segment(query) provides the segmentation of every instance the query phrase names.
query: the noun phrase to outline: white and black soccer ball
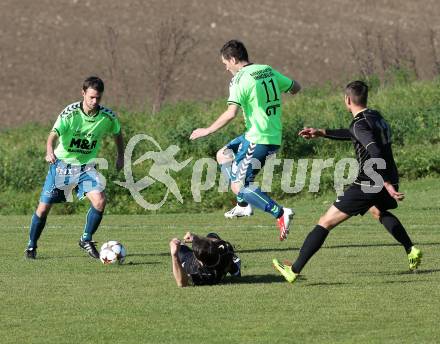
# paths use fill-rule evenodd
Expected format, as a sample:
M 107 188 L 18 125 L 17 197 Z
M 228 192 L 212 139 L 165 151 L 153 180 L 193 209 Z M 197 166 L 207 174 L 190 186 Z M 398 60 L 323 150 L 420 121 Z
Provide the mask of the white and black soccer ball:
M 101 247 L 100 252 L 100 259 L 103 264 L 107 265 L 116 263 L 121 264 L 124 262 L 126 255 L 126 250 L 124 246 L 120 242 L 116 241 L 109 241 L 104 243 Z

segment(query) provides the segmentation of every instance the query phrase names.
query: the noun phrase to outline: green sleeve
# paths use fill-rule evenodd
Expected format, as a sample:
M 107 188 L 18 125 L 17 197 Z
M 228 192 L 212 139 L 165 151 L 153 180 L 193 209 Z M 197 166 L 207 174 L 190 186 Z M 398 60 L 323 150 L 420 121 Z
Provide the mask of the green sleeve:
M 285 93 L 289 91 L 293 87 L 294 83 L 295 82 L 291 79 L 285 76 L 277 71 L 273 69 L 273 73 L 277 81 L 280 91 Z
M 116 116 L 112 122 L 113 123 L 112 128 L 112 132 L 114 135 L 118 135 L 120 133 L 121 129 L 120 123 L 118 118 Z
M 60 136 L 63 135 L 68 127 L 67 116 L 65 116 L 59 115 L 52 129 L 52 131 L 57 133 L 59 137 Z
M 242 95 L 240 89 L 239 83 L 236 80 L 236 78 L 233 78 L 230 84 L 229 91 L 228 104 L 236 104 L 240 106 L 242 106 Z

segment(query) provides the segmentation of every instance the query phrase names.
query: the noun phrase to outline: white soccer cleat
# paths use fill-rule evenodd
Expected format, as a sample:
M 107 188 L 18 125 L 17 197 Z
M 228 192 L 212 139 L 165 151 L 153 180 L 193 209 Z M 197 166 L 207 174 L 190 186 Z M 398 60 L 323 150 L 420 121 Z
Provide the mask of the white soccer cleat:
M 280 241 L 287 239 L 287 235 L 289 234 L 290 228 L 293 222 L 293 217 L 295 214 L 293 210 L 289 208 L 284 208 L 284 214 L 278 219 L 277 220 L 277 224 L 279 228 L 280 232 Z
M 249 216 L 253 215 L 253 211 L 251 206 L 249 203 L 246 207 L 242 207 L 238 205 L 237 205 L 233 208 L 224 214 L 225 218 L 227 218 L 231 219 L 235 217 L 240 217 Z

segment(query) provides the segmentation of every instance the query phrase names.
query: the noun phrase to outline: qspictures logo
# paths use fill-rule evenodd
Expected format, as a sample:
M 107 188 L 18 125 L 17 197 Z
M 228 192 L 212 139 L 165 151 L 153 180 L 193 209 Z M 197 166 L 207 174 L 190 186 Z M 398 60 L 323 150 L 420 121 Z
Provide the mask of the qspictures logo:
M 166 201 L 170 192 L 174 195 L 179 202 L 183 203 L 183 199 L 178 186 L 176 182 L 169 173 L 171 171 L 178 172 L 184 168 L 193 159 L 191 158 L 179 163 L 174 156 L 179 152 L 180 148 L 175 145 L 170 145 L 167 149 L 163 150 L 157 142 L 151 137 L 145 134 L 138 134 L 131 138 L 127 145 L 124 156 L 124 170 L 125 182 L 115 181 L 115 183 L 128 189 L 135 201 L 143 208 L 149 210 L 158 210 Z M 155 183 L 162 183 L 167 189 L 161 201 L 156 203 L 151 203 L 144 199 L 140 192 Z M 132 157 L 135 146 L 143 140 L 147 140 L 155 145 L 158 151 L 149 151 L 145 153 L 132 164 Z M 132 165 L 137 165 L 143 162 L 150 158 L 153 162 L 149 170 L 148 175 L 137 181 L 135 181 L 133 176 Z

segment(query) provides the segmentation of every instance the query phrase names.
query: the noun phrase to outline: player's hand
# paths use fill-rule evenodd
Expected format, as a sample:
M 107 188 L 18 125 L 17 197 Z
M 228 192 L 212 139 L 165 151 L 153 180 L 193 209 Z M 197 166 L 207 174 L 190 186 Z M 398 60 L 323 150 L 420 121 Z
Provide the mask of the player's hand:
M 181 241 L 179 239 L 175 238 L 174 238 L 170 241 L 169 245 L 170 247 L 170 252 L 172 256 L 177 256 L 178 253 L 180 249 Z
M 45 159 L 48 163 L 53 164 L 56 162 L 57 158 L 53 152 L 47 152 Z
M 320 129 L 306 127 L 298 133 L 298 135 L 306 139 L 309 139 L 324 136 L 323 133 Z
M 116 163 L 116 170 L 119 171 L 123 169 L 124 165 L 124 156 L 118 156 Z
M 187 243 L 191 243 L 193 240 L 193 234 L 191 232 L 187 232 L 184 237 L 184 241 Z
M 384 186 L 388 192 L 391 197 L 398 201 L 402 201 L 405 197 L 404 193 L 398 192 L 395 189 L 393 185 L 387 182 L 384 182 Z
M 197 128 L 199 129 L 195 129 L 190 136 L 190 140 L 195 140 L 199 138 L 204 137 L 210 134 L 210 130 L 209 132 L 208 128 Z

